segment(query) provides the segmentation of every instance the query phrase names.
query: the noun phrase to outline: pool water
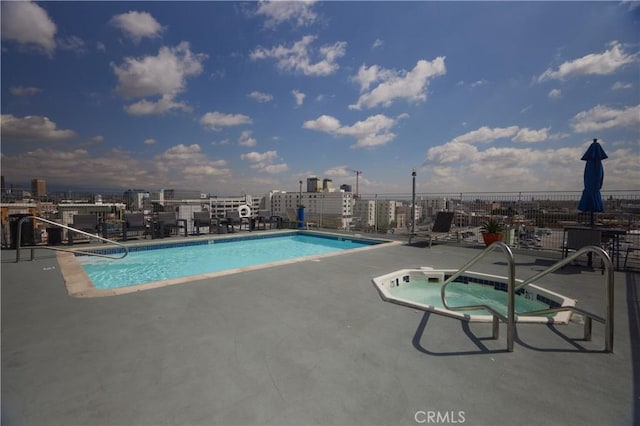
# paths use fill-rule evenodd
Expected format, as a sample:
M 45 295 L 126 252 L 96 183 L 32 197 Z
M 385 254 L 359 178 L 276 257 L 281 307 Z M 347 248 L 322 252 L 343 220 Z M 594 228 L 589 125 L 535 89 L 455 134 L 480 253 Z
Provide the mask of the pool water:
M 89 256 L 78 256 L 78 260 L 97 289 L 111 289 L 170 279 L 190 276 L 310 256 L 330 253 L 369 246 L 376 242 L 296 234 L 292 235 L 250 239 L 235 239 L 231 241 L 211 240 L 204 244 L 175 246 L 167 248 L 132 251 L 123 259 L 115 260 Z
M 449 307 L 456 307 L 474 305 L 486 305 L 507 316 L 507 295 L 505 291 L 496 290 L 491 286 L 473 283 L 462 283 L 453 281 L 446 289 L 446 299 Z M 442 302 L 441 293 L 442 283 L 429 283 L 425 280 L 413 280 L 408 284 L 399 286 L 390 289 L 391 294 L 396 297 L 446 310 Z M 549 305 L 534 299 L 527 298 L 528 292 L 521 295 L 515 294 L 515 313 L 523 313 L 537 310 L 548 309 Z M 458 312 L 473 315 L 485 314 L 487 310 L 475 310 L 471 311 L 456 311 Z

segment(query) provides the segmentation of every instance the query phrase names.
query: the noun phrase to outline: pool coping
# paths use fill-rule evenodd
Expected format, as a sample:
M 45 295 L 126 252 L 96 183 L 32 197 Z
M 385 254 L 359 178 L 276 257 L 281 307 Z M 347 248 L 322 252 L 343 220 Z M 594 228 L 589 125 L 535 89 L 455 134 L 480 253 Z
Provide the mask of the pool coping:
M 379 248 L 405 244 L 400 241 L 368 237 L 360 234 L 352 235 L 306 230 L 283 230 L 271 232 L 267 234 L 260 233 L 254 235 L 275 236 L 293 234 L 300 234 L 330 236 L 348 239 L 355 239 L 381 242 L 381 244 L 375 244 L 349 250 L 302 257 L 241 267 L 195 275 L 111 289 L 97 289 L 78 261 L 75 252 L 96 250 L 102 250 L 103 246 L 85 247 L 67 251 L 57 251 L 56 256 L 60 266 L 60 270 L 69 296 L 79 298 L 107 297 L 133 293 L 202 280 L 285 265 L 308 261 L 314 261 L 329 257 L 371 250 Z M 249 239 L 250 235 L 245 234 L 240 236 L 233 234 L 200 237 L 199 240 L 191 239 L 172 240 L 169 243 L 165 240 L 138 242 L 126 245 L 130 247 L 158 246 L 174 243 L 178 245 L 185 242 L 209 241 L 210 240 Z
M 414 301 L 394 295 L 388 287 L 388 280 L 394 278 L 398 283 L 398 277 L 405 276 L 410 276 L 414 273 L 429 274 L 442 274 L 444 279 L 449 274 L 456 273 L 456 269 L 437 269 L 430 267 L 423 267 L 415 269 L 401 269 L 373 278 L 372 283 L 383 301 L 411 308 L 433 313 L 468 322 L 490 323 L 494 317 L 489 313 L 483 314 L 472 314 Z M 568 324 L 571 319 L 571 311 L 560 311 L 549 317 L 522 315 L 516 314 L 516 322 L 530 324 Z M 534 284 L 529 284 L 527 288 L 533 290 L 532 293 L 538 295 L 544 295 L 553 300 L 561 307 L 572 307 L 576 305 L 577 300 L 563 295 Z M 465 271 L 469 275 L 483 277 L 490 280 L 507 280 L 507 277 L 491 274 L 487 274 L 474 271 Z M 516 278 L 516 284 L 522 283 L 522 280 Z

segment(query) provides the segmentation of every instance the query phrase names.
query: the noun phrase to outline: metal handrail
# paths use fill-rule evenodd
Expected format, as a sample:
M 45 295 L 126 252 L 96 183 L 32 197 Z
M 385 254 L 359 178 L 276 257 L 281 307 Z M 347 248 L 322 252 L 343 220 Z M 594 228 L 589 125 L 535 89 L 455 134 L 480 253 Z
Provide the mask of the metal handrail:
M 522 315 L 540 315 L 564 311 L 570 311 L 578 313 L 585 317 L 584 332 L 584 340 L 590 340 L 592 319 L 605 324 L 605 352 L 613 352 L 614 320 L 613 316 L 614 304 L 614 283 L 613 264 L 608 253 L 600 247 L 594 246 L 588 246 L 581 249 L 572 255 L 563 259 L 541 272 L 529 278 L 516 286 L 515 281 L 515 263 L 512 251 L 504 242 L 497 242 L 492 244 L 468 262 L 444 282 L 441 291 L 442 302 L 445 308 L 455 311 L 484 309 L 490 311 L 493 315 L 493 337 L 497 339 L 498 331 L 498 318 L 507 323 L 507 348 L 509 352 L 513 351 L 515 332 L 515 292 L 535 282 L 585 254 L 594 253 L 601 257 L 606 273 L 606 313 L 604 318 L 598 315 L 573 306 L 568 306 L 518 313 Z M 447 304 L 445 294 L 446 287 L 470 267 L 497 248 L 501 248 L 507 256 L 509 271 L 507 291 L 508 296 L 506 317 L 487 305 L 475 305 L 452 307 Z
M 118 242 L 102 237 L 65 225 L 46 219 L 36 216 L 25 216 L 20 219 L 17 224 L 16 249 L 16 262 L 17 264 L 20 260 L 22 225 L 26 220 L 36 220 L 60 227 L 68 230 L 86 235 L 92 238 L 95 238 L 105 242 L 114 244 L 123 248 L 125 253 L 118 257 L 99 253 L 82 251 L 80 250 L 73 250 L 56 247 L 49 247 L 43 246 L 31 247 L 31 256 L 30 260 L 34 260 L 34 249 L 46 249 L 69 252 L 80 254 L 89 255 L 114 259 L 121 259 L 127 256 L 129 252 L 129 250 L 127 246 Z
M 493 337 L 497 339 L 498 327 L 497 317 L 507 323 L 507 351 L 513 352 L 515 333 L 515 261 L 511 249 L 503 242 L 495 242 L 489 246 L 479 254 L 469 261 L 443 283 L 441 290 L 441 296 L 444 308 L 455 311 L 470 310 L 478 310 L 483 309 L 489 311 L 493 314 Z M 487 305 L 473 305 L 457 307 L 452 307 L 447 304 L 445 292 L 446 287 L 463 273 L 491 252 L 499 248 L 503 250 L 507 258 L 508 267 L 507 304 L 507 316 L 506 316 Z
M 516 291 L 525 287 L 564 266 L 581 256 L 586 254 L 593 253 L 598 254 L 603 263 L 605 275 L 606 299 L 605 316 L 604 318 L 598 315 L 573 306 L 560 307 L 534 311 L 523 312 L 521 315 L 539 315 L 563 311 L 570 311 L 578 313 L 585 316 L 584 335 L 584 340 L 590 340 L 591 336 L 591 327 L 592 319 L 604 324 L 605 326 L 605 352 L 613 352 L 614 320 L 613 316 L 614 306 L 614 274 L 613 263 L 608 253 L 600 247 L 596 246 L 586 246 L 575 252 L 574 254 L 563 259 L 546 269 L 524 281 L 514 288 Z

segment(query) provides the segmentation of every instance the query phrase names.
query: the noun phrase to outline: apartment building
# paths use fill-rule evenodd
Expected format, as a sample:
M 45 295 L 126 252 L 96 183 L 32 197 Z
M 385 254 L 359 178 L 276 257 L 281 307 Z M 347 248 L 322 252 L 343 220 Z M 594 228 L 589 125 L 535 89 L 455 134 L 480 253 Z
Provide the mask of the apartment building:
M 284 217 L 288 217 L 287 209 L 297 209 L 300 204 L 305 205 L 305 214 L 307 219 L 319 223 L 321 226 L 348 229 L 350 225 L 353 214 L 353 194 L 346 192 L 294 192 L 272 191 L 264 197 L 270 207 L 266 208 L 271 211 L 271 214 Z

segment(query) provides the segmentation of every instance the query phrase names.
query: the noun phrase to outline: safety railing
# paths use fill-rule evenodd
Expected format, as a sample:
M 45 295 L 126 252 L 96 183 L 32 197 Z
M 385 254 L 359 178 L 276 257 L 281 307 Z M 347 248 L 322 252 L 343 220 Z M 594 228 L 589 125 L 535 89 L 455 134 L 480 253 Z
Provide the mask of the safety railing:
M 598 246 L 588 246 L 563 259 L 541 272 L 529 278 L 516 286 L 515 281 L 515 262 L 512 251 L 504 242 L 497 242 L 492 244 L 468 262 L 444 282 L 441 291 L 441 297 L 445 308 L 455 311 L 484 309 L 492 313 L 493 317 L 492 327 L 494 340 L 498 337 L 499 319 L 507 324 L 507 350 L 512 353 L 514 344 L 516 315 L 515 310 L 515 292 L 533 283 L 573 261 L 577 258 L 586 254 L 595 253 L 601 258 L 605 275 L 606 297 L 605 318 L 593 313 L 574 306 L 567 306 L 517 313 L 521 315 L 529 315 L 533 316 L 564 311 L 571 311 L 583 315 L 584 319 L 584 340 L 591 340 L 592 319 L 605 324 L 605 352 L 613 352 L 613 344 L 614 322 L 613 316 L 614 304 L 614 283 L 613 264 L 607 252 Z M 474 305 L 453 307 L 448 305 L 445 292 L 448 285 L 491 252 L 499 248 L 507 255 L 508 271 L 507 294 L 507 316 L 486 305 Z
M 492 336 L 495 340 L 498 336 L 499 325 L 498 318 L 507 324 L 507 350 L 512 353 L 513 349 L 515 332 L 515 261 L 511 250 L 508 245 L 502 242 L 496 242 L 488 246 L 488 247 L 464 265 L 444 282 L 441 289 L 441 296 L 443 304 L 445 308 L 453 311 L 484 310 L 491 312 L 493 316 L 492 327 Z M 472 305 L 456 307 L 449 306 L 446 300 L 446 287 L 463 273 L 490 253 L 497 249 L 502 249 L 507 258 L 508 273 L 507 294 L 507 314 L 506 316 L 491 307 L 487 305 Z
M 109 239 L 65 225 L 46 219 L 36 216 L 25 216 L 20 219 L 17 224 L 16 241 L 16 264 L 21 260 L 21 255 L 22 224 L 28 220 L 36 220 L 78 233 L 109 243 L 122 247 L 124 251 L 120 256 L 114 256 L 100 253 L 78 250 L 65 249 L 60 247 L 42 246 L 30 246 L 31 252 L 30 261 L 34 260 L 35 254 L 34 249 L 46 249 L 60 251 L 71 252 L 77 254 L 81 254 L 101 257 L 113 259 L 121 259 L 127 256 L 129 252 L 128 247 L 125 245 Z

